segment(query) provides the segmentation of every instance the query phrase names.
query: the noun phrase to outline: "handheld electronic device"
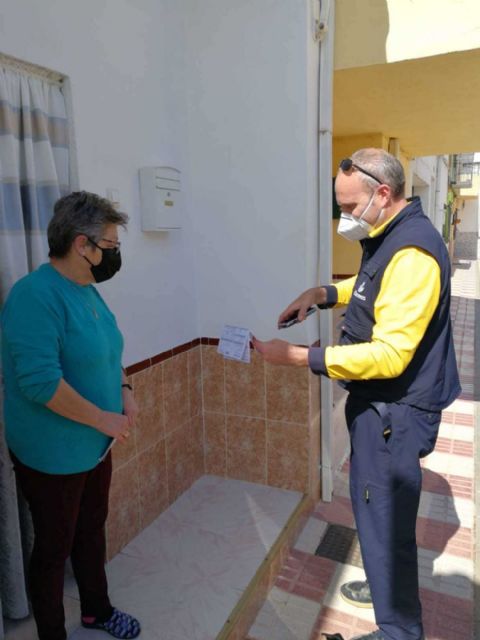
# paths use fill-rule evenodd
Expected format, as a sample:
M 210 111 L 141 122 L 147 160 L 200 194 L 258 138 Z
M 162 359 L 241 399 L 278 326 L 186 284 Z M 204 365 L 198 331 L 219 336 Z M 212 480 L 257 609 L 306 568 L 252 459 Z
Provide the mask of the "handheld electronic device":
M 298 317 L 298 310 L 294 315 L 289 317 L 289 318 L 278 325 L 278 328 L 281 329 L 287 328 L 299 322 Z M 306 312 L 306 316 L 304 317 L 307 317 L 312 314 L 315 313 L 316 309 L 315 307 L 309 307 Z

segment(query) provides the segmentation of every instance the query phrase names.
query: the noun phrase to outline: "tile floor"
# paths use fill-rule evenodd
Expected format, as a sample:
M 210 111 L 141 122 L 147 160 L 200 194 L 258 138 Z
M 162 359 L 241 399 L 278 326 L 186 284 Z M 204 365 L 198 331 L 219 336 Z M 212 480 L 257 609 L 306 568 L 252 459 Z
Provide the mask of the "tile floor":
M 199 479 L 168 509 L 124 548 L 107 566 L 111 600 L 115 606 L 136 615 L 142 622 L 142 638 L 148 640 L 214 640 L 302 497 L 301 493 L 252 483 L 206 475 Z M 78 594 L 74 580 L 72 576 L 66 579 L 65 596 L 69 640 L 107 640 L 105 632 L 82 629 L 79 625 Z M 7 627 L 6 640 L 34 640 L 36 633 L 31 619 Z
M 142 622 L 142 636 L 147 640 L 214 640 L 302 497 L 300 493 L 251 483 L 212 476 L 203 476 L 151 525 L 127 545 L 107 566 L 112 601 L 121 609 L 133 612 Z M 77 629 L 70 640 L 96 640 L 96 636 L 89 631 Z M 106 638 L 104 633 L 98 633 L 98 640 Z
M 475 508 L 474 497 L 474 436 L 475 432 L 474 359 L 475 300 L 480 298 L 478 261 L 457 260 L 452 281 L 452 316 L 456 351 L 463 391 L 460 397 L 443 413 L 437 446 L 434 452 L 423 461 L 423 485 L 417 529 L 420 582 L 426 640 L 473 640 L 474 550 L 475 546 L 474 527 Z M 372 610 L 350 607 L 339 596 L 339 586 L 345 581 L 364 578 L 363 569 L 313 555 L 329 523 L 355 527 L 348 492 L 348 461 L 337 475 L 333 501 L 329 503 L 319 503 L 309 519 L 248 635 L 248 640 L 320 640 L 323 633 L 341 633 L 346 640 L 356 635 L 367 633 L 376 628 Z

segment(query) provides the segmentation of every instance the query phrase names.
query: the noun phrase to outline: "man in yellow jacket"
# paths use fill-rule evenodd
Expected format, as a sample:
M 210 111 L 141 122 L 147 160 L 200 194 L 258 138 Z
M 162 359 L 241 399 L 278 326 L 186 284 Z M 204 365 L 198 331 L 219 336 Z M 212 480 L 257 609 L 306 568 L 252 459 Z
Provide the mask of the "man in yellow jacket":
M 341 211 L 338 232 L 347 239 L 362 242 L 362 261 L 357 276 L 338 283 L 307 290 L 291 303 L 279 317 L 279 325 L 295 316 L 303 322 L 308 308 L 316 305 L 321 309 L 347 305 L 338 346 L 300 347 L 281 340 L 261 341 L 254 339 L 254 347 L 271 364 L 309 366 L 314 373 L 338 380 L 349 392 L 346 407 L 346 418 L 351 444 L 350 491 L 367 581 L 343 584 L 342 596 L 357 607 L 373 604 L 378 630 L 354 640 L 420 640 L 424 639 L 418 583 L 418 568 L 415 529 L 421 489 L 420 458 L 431 452 L 435 446 L 442 410 L 456 398 L 460 391 L 450 320 L 450 260 L 443 240 L 423 212 L 418 198 L 406 200 L 404 172 L 400 162 L 382 149 L 361 149 L 341 162 L 335 184 L 336 198 Z

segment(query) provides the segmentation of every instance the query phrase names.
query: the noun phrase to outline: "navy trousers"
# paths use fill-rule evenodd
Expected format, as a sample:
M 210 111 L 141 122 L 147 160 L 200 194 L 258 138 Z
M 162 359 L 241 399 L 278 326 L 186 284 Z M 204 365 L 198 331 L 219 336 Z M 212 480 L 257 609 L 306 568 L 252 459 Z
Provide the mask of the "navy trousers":
M 346 406 L 346 416 L 351 443 L 350 490 L 364 567 L 371 592 L 377 625 L 387 640 L 419 640 L 423 639 L 422 615 L 419 595 L 417 550 L 415 529 L 421 489 L 421 471 L 419 459 L 432 451 L 435 445 L 442 412 L 430 412 L 407 405 L 395 403 L 370 403 L 358 397 L 349 396 Z

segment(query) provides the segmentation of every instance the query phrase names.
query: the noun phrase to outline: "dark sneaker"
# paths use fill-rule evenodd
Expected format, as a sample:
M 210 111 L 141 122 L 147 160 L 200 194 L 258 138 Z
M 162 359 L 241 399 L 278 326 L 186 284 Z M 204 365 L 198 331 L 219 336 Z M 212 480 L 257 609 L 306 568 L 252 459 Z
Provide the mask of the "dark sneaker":
M 344 584 L 340 587 L 340 593 L 343 599 L 350 604 L 356 607 L 365 608 L 373 608 L 373 607 L 370 589 L 367 581 L 351 581 Z
M 365 635 L 353 637 L 352 640 L 385 640 L 384 636 L 379 629 L 375 631 Z M 338 633 L 333 634 L 321 634 L 328 640 L 344 640 L 342 635 Z
M 356 638 L 352 638 L 352 640 L 385 640 L 384 636 L 380 630 L 375 631 L 365 635 L 359 636 L 354 637 Z

